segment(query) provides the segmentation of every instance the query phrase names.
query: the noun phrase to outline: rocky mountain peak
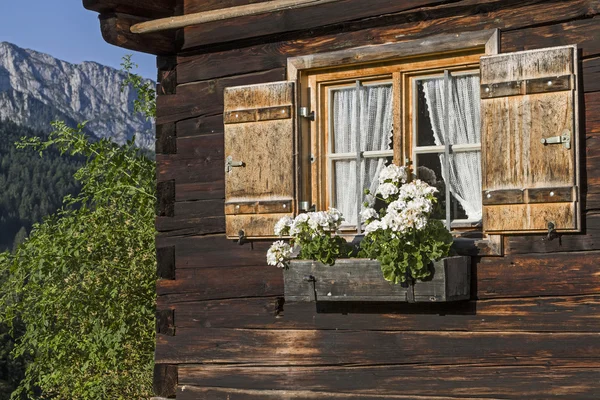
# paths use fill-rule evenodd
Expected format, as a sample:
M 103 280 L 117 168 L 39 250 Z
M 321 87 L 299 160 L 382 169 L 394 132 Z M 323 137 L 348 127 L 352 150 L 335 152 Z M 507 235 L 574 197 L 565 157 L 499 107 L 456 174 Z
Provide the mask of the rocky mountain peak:
M 57 59 L 47 54 L 19 47 L 7 42 L 0 42 L 0 119 L 9 120 L 36 129 L 48 130 L 51 120 L 61 119 L 72 125 L 85 121 L 87 131 L 99 138 L 110 138 L 118 143 L 123 143 L 135 134 L 138 147 L 154 149 L 154 130 L 153 121 L 148 121 L 141 115 L 134 115 L 133 106 L 135 92 L 132 88 L 120 89 L 126 74 L 118 70 L 92 62 L 73 64 Z

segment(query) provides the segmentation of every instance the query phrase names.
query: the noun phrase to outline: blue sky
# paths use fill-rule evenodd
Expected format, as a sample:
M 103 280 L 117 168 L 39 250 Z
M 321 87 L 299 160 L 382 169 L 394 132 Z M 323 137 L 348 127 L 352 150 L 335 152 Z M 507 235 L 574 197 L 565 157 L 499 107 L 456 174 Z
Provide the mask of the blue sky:
M 97 13 L 83 8 L 81 0 L 0 0 L 0 41 L 5 41 L 13 43 L 19 46 L 50 54 L 55 57 L 73 63 L 79 63 L 83 61 L 93 61 L 116 68 L 120 68 L 121 59 L 124 54 L 133 54 L 133 61 L 140 66 L 136 72 L 145 77 L 156 80 L 156 56 L 131 51 L 108 44 L 102 38 Z

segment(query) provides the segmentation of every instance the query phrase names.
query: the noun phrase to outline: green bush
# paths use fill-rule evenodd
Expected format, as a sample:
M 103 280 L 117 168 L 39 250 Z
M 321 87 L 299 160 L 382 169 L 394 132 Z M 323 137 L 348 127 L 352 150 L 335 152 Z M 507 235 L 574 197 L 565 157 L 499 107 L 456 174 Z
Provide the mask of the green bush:
M 66 196 L 61 210 L 33 227 L 28 239 L 18 246 L 14 254 L 0 253 L 0 275 L 6 279 L 0 290 L 0 322 L 9 326 L 21 320 L 26 329 L 15 344 L 13 356 L 26 356 L 31 360 L 26 367 L 24 380 L 12 395 L 13 400 L 25 395 L 32 398 L 51 399 L 140 399 L 151 397 L 154 341 L 155 263 L 154 239 L 155 181 L 155 164 L 135 147 L 132 140 L 122 147 L 106 140 L 91 142 L 83 132 L 83 125 L 73 129 L 61 122 L 56 122 L 52 133 L 45 140 L 36 137 L 22 139 L 18 146 L 22 148 L 32 148 L 43 154 L 47 149 L 56 148 L 62 153 L 82 156 L 88 161 L 74 175 L 82 187 L 78 196 Z

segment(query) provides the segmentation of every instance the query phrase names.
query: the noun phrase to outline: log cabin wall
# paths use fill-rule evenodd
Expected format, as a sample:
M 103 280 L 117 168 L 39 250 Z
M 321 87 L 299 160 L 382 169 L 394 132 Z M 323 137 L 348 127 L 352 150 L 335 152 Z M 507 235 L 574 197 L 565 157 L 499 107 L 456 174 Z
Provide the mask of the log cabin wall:
M 597 0 L 539 1 L 526 0 L 378 1 L 343 0 L 337 3 L 200 25 L 177 31 L 173 42 L 160 42 L 157 134 L 158 191 L 159 197 L 157 250 L 159 266 L 155 384 L 157 395 L 185 400 L 346 399 L 480 398 L 563 399 L 599 398 L 600 392 L 600 133 L 600 4 Z M 543 235 L 505 236 L 503 257 L 474 257 L 471 301 L 459 304 L 372 306 L 318 314 L 313 304 L 284 304 L 282 270 L 266 266 L 265 253 L 271 241 L 256 241 L 241 246 L 225 238 L 223 126 L 223 91 L 225 87 L 286 79 L 286 60 L 290 57 L 456 32 L 474 31 L 500 28 L 500 52 L 507 52 L 577 43 L 580 53 L 581 98 L 580 134 L 582 157 L 583 233 L 562 235 L 560 240 L 546 241 Z M 214 1 L 186 0 L 179 4 L 181 14 L 257 2 L 244 0 Z

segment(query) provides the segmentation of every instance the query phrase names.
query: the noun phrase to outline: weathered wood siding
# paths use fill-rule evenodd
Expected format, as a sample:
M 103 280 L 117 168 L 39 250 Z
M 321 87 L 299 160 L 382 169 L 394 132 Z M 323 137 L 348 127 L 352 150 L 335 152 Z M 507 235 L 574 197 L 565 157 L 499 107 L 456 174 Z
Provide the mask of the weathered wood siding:
M 367 11 L 362 0 L 346 0 L 326 6 L 190 27 L 177 32 L 179 55 L 160 59 L 157 140 L 159 211 L 157 219 L 159 267 L 156 369 L 157 391 L 177 394 L 177 399 L 243 400 L 318 399 L 382 399 L 445 398 L 596 399 L 600 394 L 600 3 L 596 0 L 540 1 L 527 0 L 371 1 Z M 282 271 L 265 265 L 266 241 L 241 246 L 225 238 L 224 187 L 223 91 L 225 87 L 283 80 L 287 57 L 291 57 L 438 34 L 500 28 L 501 53 L 576 43 L 579 47 L 581 145 L 583 233 L 567 234 L 548 242 L 543 235 L 505 236 L 503 257 L 473 258 L 472 300 L 463 304 L 342 306 L 337 310 L 317 314 L 314 304 L 283 304 Z M 182 10 L 187 13 L 256 2 L 247 0 L 210 1 L 184 0 Z

